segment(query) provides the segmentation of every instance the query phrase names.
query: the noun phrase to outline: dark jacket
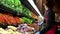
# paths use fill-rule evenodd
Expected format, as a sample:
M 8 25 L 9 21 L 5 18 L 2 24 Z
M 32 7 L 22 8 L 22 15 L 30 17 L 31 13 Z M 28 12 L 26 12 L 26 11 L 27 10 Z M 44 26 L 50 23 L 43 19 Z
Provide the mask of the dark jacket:
M 47 18 L 47 26 L 39 33 L 44 34 L 47 32 L 47 31 L 51 29 L 54 24 L 55 26 L 55 15 L 53 11 L 54 10 L 48 9 L 50 10 L 46 10 L 48 11 Z

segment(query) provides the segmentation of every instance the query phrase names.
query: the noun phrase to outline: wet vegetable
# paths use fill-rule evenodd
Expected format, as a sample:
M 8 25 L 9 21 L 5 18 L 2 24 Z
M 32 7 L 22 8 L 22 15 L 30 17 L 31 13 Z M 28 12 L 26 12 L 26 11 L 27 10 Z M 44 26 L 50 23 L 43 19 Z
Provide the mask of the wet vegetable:
M 17 13 L 21 13 L 26 15 L 29 16 L 30 16 L 30 10 L 26 8 L 26 7 L 21 4 L 20 0 L 0 0 L 0 4 L 2 4 L 7 7 L 17 11 Z
M 25 23 L 30 24 L 32 23 L 32 20 L 28 18 L 24 17 L 21 18 L 23 19 Z
M 21 18 L 17 17 L 13 17 L 13 15 L 8 14 L 4 13 L 0 13 L 0 24 L 5 24 L 12 25 L 16 25 L 21 23 L 25 23 L 24 22 Z

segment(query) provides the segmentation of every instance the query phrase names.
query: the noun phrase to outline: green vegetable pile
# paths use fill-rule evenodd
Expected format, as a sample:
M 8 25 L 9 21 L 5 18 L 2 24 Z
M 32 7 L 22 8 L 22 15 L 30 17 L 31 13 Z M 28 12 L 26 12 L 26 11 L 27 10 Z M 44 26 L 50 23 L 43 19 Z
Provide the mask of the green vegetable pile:
M 30 10 L 26 8 L 26 7 L 21 4 L 20 0 L 0 0 L 0 4 L 3 4 L 5 6 L 17 11 L 17 12 L 22 13 L 28 16 L 30 16 Z
M 30 19 L 25 17 L 22 17 L 23 21 L 28 24 L 32 24 L 33 20 Z

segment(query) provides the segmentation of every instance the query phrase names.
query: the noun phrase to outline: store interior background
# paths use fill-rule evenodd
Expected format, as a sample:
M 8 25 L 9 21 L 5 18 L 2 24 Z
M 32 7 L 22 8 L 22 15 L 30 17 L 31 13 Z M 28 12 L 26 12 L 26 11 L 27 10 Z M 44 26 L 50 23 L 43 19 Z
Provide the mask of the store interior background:
M 55 13 L 56 17 L 55 19 L 58 20 L 58 18 L 57 17 L 60 16 L 60 1 L 59 0 L 51 0 L 54 1 L 54 8 L 53 9 Z M 36 4 L 42 15 L 44 15 L 44 12 L 45 10 L 44 10 L 44 7 L 43 4 L 46 0 L 36 0 L 37 1 Z M 59 19 L 60 19 L 60 18 Z M 60 21 L 60 20 L 59 20 Z
M 55 13 L 55 21 L 60 22 L 60 1 L 58 0 L 51 0 L 54 1 L 54 9 L 53 9 Z M 35 0 L 37 1 L 36 4 L 42 15 L 44 15 L 44 10 L 45 12 L 43 5 L 43 3 L 47 0 Z M 44 23 L 42 27 L 42 30 L 46 25 L 46 23 Z M 60 28 L 59 27 L 59 29 L 60 29 Z

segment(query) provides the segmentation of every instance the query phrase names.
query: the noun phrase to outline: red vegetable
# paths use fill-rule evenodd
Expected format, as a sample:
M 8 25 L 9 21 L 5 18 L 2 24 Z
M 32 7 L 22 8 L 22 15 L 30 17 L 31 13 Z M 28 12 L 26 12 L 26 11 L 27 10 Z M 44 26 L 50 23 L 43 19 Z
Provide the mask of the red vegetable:
M 14 18 L 12 17 L 14 16 L 12 16 L 7 17 L 11 19 L 9 19 L 10 23 L 12 23 L 14 26 L 16 23 L 16 22 Z
M 20 23 L 24 23 L 24 22 L 21 18 L 17 17 L 14 17 L 16 21 L 16 22 L 22 24 Z
M 9 20 L 7 15 L 5 14 L 3 14 L 4 20 L 5 20 L 7 24 L 11 24 Z
M 0 13 L 0 23 L 8 24 L 11 25 L 15 25 L 19 23 L 23 23 L 23 20 L 22 19 L 18 17 L 14 17 L 7 13 Z
M 5 22 L 3 16 L 4 15 L 0 13 L 0 23 L 4 23 Z
M 19 17 L 14 17 L 14 18 L 16 22 L 16 23 L 20 23 Z

